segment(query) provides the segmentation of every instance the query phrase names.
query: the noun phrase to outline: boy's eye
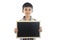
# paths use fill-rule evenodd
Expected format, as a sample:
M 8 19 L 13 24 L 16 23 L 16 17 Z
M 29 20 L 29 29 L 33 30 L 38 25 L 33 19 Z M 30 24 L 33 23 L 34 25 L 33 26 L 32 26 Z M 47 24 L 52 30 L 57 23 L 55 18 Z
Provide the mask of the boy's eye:
M 31 10 L 30 8 L 29 11 Z
M 25 9 L 25 11 L 31 11 L 31 9 Z
M 27 11 L 27 9 L 24 10 Z

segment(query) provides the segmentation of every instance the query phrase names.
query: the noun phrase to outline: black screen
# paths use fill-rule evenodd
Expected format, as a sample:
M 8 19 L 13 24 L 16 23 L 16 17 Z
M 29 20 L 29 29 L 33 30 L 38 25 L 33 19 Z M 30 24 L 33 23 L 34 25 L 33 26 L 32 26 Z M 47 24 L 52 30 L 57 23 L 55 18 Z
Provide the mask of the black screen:
M 17 37 L 39 37 L 40 36 L 39 33 L 40 35 L 39 30 L 40 23 L 38 22 L 17 22 L 17 26 L 18 30 Z

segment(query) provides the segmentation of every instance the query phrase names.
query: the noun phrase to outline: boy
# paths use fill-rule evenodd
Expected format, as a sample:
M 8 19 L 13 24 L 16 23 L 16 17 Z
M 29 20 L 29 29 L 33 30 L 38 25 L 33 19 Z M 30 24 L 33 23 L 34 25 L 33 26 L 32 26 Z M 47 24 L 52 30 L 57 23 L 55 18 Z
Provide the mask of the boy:
M 19 21 L 36 21 L 36 19 L 33 19 L 30 14 L 32 13 L 33 9 L 33 7 L 31 3 L 25 2 L 27 3 L 23 4 L 23 7 L 22 12 L 26 15 Z M 21 40 L 35 40 L 32 38 L 21 38 Z M 18 29 L 16 27 L 14 31 L 16 34 L 18 31 Z M 40 27 L 41 28 L 37 31 L 42 32 L 42 28 Z

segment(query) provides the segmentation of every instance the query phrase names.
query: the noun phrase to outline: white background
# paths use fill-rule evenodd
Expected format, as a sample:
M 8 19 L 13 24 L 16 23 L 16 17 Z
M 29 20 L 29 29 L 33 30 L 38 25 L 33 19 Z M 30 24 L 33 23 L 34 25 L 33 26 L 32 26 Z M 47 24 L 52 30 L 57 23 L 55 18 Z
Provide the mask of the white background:
M 25 2 L 29 2 L 33 4 L 34 8 L 33 10 L 32 17 L 38 20 L 40 20 L 41 24 L 43 30 L 41 34 L 41 38 L 37 38 L 36 40 L 60 40 L 60 0 L 0 0 L 0 40 L 19 40 L 19 38 L 16 38 L 16 34 L 14 33 L 14 29 L 16 26 L 16 21 L 21 19 L 22 18 L 24 14 L 22 12 L 22 6 Z

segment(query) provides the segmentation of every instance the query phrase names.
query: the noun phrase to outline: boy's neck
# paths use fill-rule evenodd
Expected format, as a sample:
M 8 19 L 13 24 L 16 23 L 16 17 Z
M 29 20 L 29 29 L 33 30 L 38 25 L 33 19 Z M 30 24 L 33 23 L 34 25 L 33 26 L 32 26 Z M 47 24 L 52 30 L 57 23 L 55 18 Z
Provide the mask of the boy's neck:
M 25 16 L 25 20 L 30 20 L 30 16 Z

